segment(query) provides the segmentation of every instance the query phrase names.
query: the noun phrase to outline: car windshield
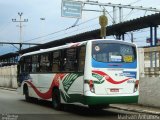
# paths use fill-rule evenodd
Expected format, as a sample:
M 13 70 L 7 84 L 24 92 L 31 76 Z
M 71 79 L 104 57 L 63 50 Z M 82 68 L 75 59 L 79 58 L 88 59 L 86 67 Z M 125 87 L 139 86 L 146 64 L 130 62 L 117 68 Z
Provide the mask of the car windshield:
M 118 62 L 122 62 L 129 63 L 134 62 L 136 58 L 136 54 L 135 50 L 136 48 L 132 46 L 124 44 L 114 43 L 93 43 L 92 48 L 92 55 L 93 59 L 99 62 L 113 62 L 111 63 Z

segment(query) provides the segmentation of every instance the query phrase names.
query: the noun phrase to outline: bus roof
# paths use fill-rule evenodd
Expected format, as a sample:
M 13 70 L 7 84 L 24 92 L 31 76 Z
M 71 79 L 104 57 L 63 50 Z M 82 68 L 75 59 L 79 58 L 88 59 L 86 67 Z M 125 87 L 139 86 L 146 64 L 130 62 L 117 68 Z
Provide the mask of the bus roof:
M 21 57 L 32 55 L 42 53 L 50 52 L 51 51 L 58 50 L 62 49 L 75 47 L 83 45 L 87 43 L 87 41 L 82 41 L 84 42 L 70 43 L 69 43 L 65 45 L 54 47 L 45 49 L 41 49 L 37 51 L 27 53 L 22 55 Z
M 102 41 L 107 40 L 109 42 L 120 43 L 124 43 L 130 45 L 132 45 L 137 46 L 135 44 L 128 42 L 120 40 L 112 39 L 95 39 L 91 40 L 85 41 L 73 43 L 69 43 L 65 45 L 54 47 L 45 49 L 41 49 L 37 51 L 26 53 L 21 56 L 21 57 L 28 56 L 36 54 L 44 53 L 52 51 L 57 50 L 68 48 L 76 47 L 81 46 L 85 44 L 90 41 L 95 41 L 104 40 Z

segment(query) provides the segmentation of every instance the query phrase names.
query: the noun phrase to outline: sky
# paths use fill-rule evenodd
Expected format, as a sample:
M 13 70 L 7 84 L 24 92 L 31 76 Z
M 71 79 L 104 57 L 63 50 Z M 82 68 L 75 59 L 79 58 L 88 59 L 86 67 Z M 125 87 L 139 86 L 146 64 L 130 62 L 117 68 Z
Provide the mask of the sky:
M 19 26 L 18 22 L 12 22 L 12 19 L 16 19 L 18 21 L 19 17 L 18 12 L 23 12 L 22 19 L 23 20 L 28 18 L 28 22 L 22 22 L 22 42 L 36 43 L 40 43 L 42 44 L 51 41 L 81 33 L 92 30 L 99 29 L 100 27 L 98 19 L 102 12 L 96 12 L 82 11 L 82 17 L 78 21 L 75 27 L 71 27 L 76 23 L 77 19 L 75 18 L 67 18 L 61 16 L 61 6 L 62 0 L 0 0 L 0 17 L 1 15 L 0 24 L 0 42 L 20 42 Z M 92 2 L 97 1 L 100 3 L 107 3 L 120 4 L 137 6 L 150 7 L 160 9 L 160 0 L 146 0 L 92 0 Z M 154 14 L 156 12 L 148 12 L 137 10 L 123 9 L 123 20 L 125 21 L 134 19 L 146 15 Z M 146 39 L 149 35 L 149 29 L 144 29 L 139 31 L 134 32 L 134 37 L 135 41 L 139 46 L 144 45 Z M 0 55 L 8 53 L 17 51 L 17 46 L 8 45 L 0 44 Z M 108 12 L 107 16 L 109 21 L 109 25 L 112 25 L 112 18 L 110 17 L 113 13 L 113 9 L 110 7 L 104 7 Z M 102 10 L 103 8 L 99 6 L 84 5 L 83 9 L 98 10 Z M 126 39 L 130 40 L 130 33 L 126 34 Z M 31 46 L 23 46 L 23 49 L 29 47 Z M 118 21 L 118 9 L 117 11 L 117 23 Z M 113 38 L 113 36 L 109 36 L 108 38 Z M 78 0 L 81 1 L 89 1 L 87 0 Z M 41 20 L 42 17 L 45 20 Z M 158 31 L 159 33 L 159 28 Z

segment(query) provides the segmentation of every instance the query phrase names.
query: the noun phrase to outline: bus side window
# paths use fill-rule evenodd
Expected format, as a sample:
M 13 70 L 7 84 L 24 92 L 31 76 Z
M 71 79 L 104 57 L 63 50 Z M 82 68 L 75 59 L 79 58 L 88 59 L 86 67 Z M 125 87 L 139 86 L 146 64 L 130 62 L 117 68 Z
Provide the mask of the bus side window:
M 25 71 L 24 69 L 25 61 L 24 63 L 24 58 L 21 58 L 21 59 L 18 64 L 18 74 L 19 74 Z
M 31 63 L 32 59 L 29 55 L 28 58 L 27 56 L 24 60 L 24 72 L 30 73 L 32 70 L 32 61 Z
M 49 57 L 50 53 L 45 53 L 41 55 L 40 56 L 40 72 L 50 72 L 50 61 Z
M 64 58 L 64 69 L 66 72 L 73 71 L 77 71 L 77 49 L 75 48 L 69 48 L 71 49 L 66 49 L 66 56 Z
M 80 50 L 79 49 L 78 60 L 78 70 L 79 72 L 83 72 L 84 71 L 85 59 L 85 53 L 86 49 L 85 51 L 85 46 L 83 46 L 79 48 Z
M 32 58 L 32 70 L 33 74 L 34 72 L 38 72 L 39 64 L 39 62 L 38 55 L 33 55 Z
M 54 51 L 53 54 L 53 59 L 52 68 L 52 72 L 59 72 L 60 68 L 60 51 Z

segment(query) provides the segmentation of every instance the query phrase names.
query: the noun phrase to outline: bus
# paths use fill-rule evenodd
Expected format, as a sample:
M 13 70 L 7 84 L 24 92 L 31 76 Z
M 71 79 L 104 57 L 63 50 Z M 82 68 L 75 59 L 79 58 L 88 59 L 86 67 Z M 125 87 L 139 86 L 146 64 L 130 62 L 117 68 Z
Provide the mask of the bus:
M 45 49 L 24 54 L 21 57 L 18 64 L 18 81 L 21 93 L 25 95 L 26 101 L 30 101 L 32 97 L 33 98 L 41 99 L 51 101 L 55 109 L 60 110 L 63 104 L 76 104 L 87 105 L 91 108 L 104 108 L 110 104 L 119 103 L 135 103 L 138 101 L 139 91 L 139 68 L 138 61 L 137 48 L 135 44 L 118 40 L 102 39 L 96 39 L 75 43 L 71 43 L 61 46 Z

